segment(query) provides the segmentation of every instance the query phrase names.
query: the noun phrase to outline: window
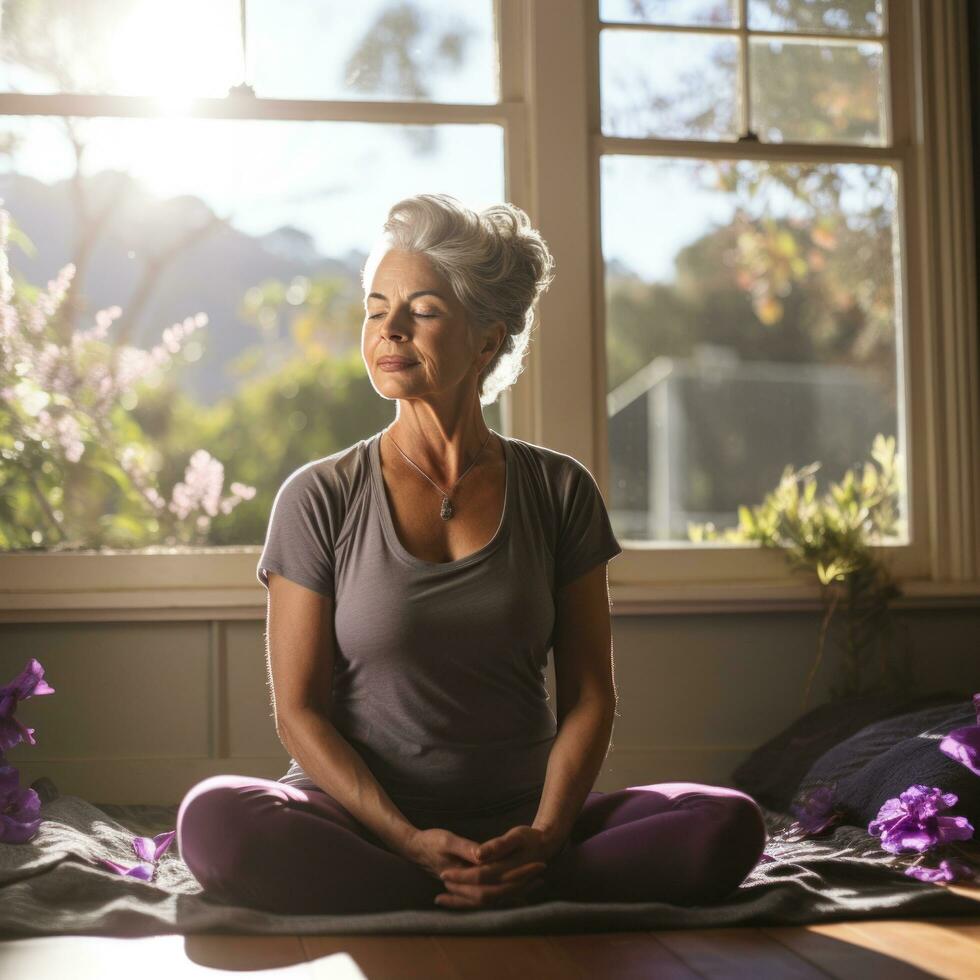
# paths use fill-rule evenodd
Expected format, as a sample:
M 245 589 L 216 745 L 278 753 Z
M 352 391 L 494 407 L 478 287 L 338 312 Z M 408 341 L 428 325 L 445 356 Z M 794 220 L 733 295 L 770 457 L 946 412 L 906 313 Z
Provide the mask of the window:
M 261 617 L 265 606 L 253 570 L 275 489 L 293 467 L 378 430 L 393 414 L 369 387 L 359 356 L 361 260 L 390 203 L 423 189 L 447 191 L 476 204 L 505 198 L 525 207 L 557 256 L 558 275 L 543 299 L 524 375 L 487 417 L 500 430 L 577 456 L 597 475 L 625 551 L 610 570 L 616 612 L 646 611 L 684 599 L 700 609 L 810 595 L 772 551 L 691 537 L 692 526 L 733 524 L 738 506 L 758 503 L 785 466 L 819 462 L 821 486 L 868 457 L 875 434 L 894 435 L 903 478 L 895 530 L 885 549 L 902 581 L 922 584 L 922 592 L 974 590 L 978 575 L 976 337 L 965 103 L 964 4 L 898 0 L 495 0 L 445 3 L 385 0 L 342 9 L 339 3 L 105 0 L 100 4 L 5 4 L 0 84 L 4 133 L 0 194 L 16 225 L 9 258 L 16 277 L 41 286 L 73 258 L 84 289 L 69 294 L 66 311 L 84 326 L 105 306 L 121 310 L 103 329 L 142 349 L 181 347 L 157 382 L 121 398 L 115 418 L 129 450 L 115 466 L 97 439 L 85 444 L 91 467 L 69 478 L 35 446 L 32 470 L 10 437 L 2 448 L 0 529 L 17 529 L 0 551 L 3 617 Z M 195 509 L 149 523 L 137 481 L 148 472 Z M 57 537 L 58 511 L 84 534 Z M 41 400 L 25 389 L 17 395 L 38 413 Z M 69 426 L 49 433 L 73 445 Z M 39 501 L 32 477 L 52 495 Z
M 903 487 L 906 438 L 901 370 L 905 344 L 899 287 L 901 236 L 897 223 L 898 175 L 888 142 L 890 107 L 882 69 L 887 56 L 882 5 L 871 0 L 836 4 L 752 2 L 742 29 L 740 3 L 665 4 L 601 0 L 600 79 L 603 135 L 652 140 L 644 153 L 605 152 L 601 160 L 602 237 L 605 273 L 610 485 L 619 531 L 628 538 L 675 542 L 689 539 L 690 522 L 736 525 L 739 505 L 759 503 L 786 466 L 820 461 L 818 491 L 869 456 L 877 433 L 896 439 Z M 907 506 L 900 498 L 893 542 L 908 543 Z M 783 148 L 788 142 L 804 146 L 792 155 L 765 156 L 765 147 Z M 671 146 L 679 139 L 692 144 L 682 157 Z M 858 161 L 847 156 L 854 144 L 867 150 Z M 739 153 L 745 142 L 758 149 L 750 158 Z M 821 155 L 806 159 L 808 145 L 821 146 Z
M 359 270 L 391 203 L 421 191 L 445 191 L 477 206 L 505 198 L 504 120 L 500 118 L 495 11 L 492 1 L 450 3 L 377 1 L 352 8 L 338 3 L 131 0 L 96 4 L 6 4 L 0 90 L 21 93 L 14 112 L 9 93 L 0 176 L 0 195 L 13 223 L 8 259 L 26 311 L 28 289 L 56 279 L 67 262 L 75 268 L 64 300 L 41 335 L 21 324 L 0 408 L 7 418 L 0 539 L 5 550 L 185 549 L 262 543 L 274 493 L 291 470 L 374 432 L 393 417 L 393 405 L 377 398 L 362 365 L 359 341 L 364 312 Z M 115 350 L 123 379 L 113 386 L 107 367 Z M 497 403 L 488 408 L 489 424 L 502 427 Z
M 925 405 L 913 399 L 908 367 L 910 331 L 931 329 L 926 320 L 909 316 L 917 304 L 914 238 L 916 195 L 913 143 L 905 109 L 915 79 L 905 53 L 913 4 L 881 0 L 597 0 L 596 138 L 605 350 L 607 496 L 617 534 L 629 547 L 636 582 L 687 582 L 784 577 L 768 558 L 702 532 L 737 527 L 740 507 L 761 504 L 788 465 L 796 471 L 816 462 L 817 494 L 852 470 L 860 477 L 885 439 L 895 446 L 894 514 L 881 549 L 901 577 L 927 576 L 930 527 L 923 473 L 910 470 L 910 458 L 926 469 L 926 443 L 911 444 Z

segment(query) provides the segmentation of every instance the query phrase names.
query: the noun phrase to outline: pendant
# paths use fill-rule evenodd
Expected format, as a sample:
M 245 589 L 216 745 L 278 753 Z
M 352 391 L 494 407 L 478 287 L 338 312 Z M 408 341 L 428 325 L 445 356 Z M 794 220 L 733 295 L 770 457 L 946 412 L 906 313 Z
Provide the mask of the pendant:
M 449 520 L 454 515 L 454 509 L 452 503 L 448 497 L 449 496 L 444 496 L 441 507 L 440 514 L 441 518 L 445 521 Z

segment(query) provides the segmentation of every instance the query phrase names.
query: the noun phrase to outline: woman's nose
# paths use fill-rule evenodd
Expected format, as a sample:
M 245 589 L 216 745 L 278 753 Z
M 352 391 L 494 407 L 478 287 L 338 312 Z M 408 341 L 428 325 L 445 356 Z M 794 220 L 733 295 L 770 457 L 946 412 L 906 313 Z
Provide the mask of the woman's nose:
M 402 339 L 406 336 L 406 332 L 398 317 L 390 317 L 383 321 L 380 333 L 383 338 L 393 338 Z

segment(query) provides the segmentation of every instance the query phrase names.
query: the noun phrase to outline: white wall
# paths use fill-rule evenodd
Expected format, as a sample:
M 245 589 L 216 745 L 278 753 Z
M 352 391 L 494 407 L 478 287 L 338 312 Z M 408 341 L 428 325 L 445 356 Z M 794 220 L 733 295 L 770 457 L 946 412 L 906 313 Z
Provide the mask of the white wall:
M 276 778 L 284 772 L 289 757 L 276 738 L 267 689 L 262 621 L 237 621 L 218 624 L 190 622 L 5 624 L 0 627 L 0 684 L 8 682 L 32 656 L 39 658 L 56 693 L 22 702 L 17 717 L 36 730 L 37 746 L 19 745 L 9 751 L 8 760 L 20 768 L 22 786 L 45 774 L 65 793 L 97 802 L 175 804 L 194 782 L 212 773 L 233 772 Z M 613 732 L 613 746 L 595 787 L 602 790 L 658 781 L 687 780 L 731 785 L 730 771 L 753 749 L 799 716 L 802 691 L 815 648 L 818 615 L 797 613 L 614 616 L 614 651 L 621 712 Z M 980 691 L 980 609 L 902 611 L 922 681 L 922 693 L 953 687 Z M 813 691 L 811 707 L 825 699 L 832 662 L 825 664 Z

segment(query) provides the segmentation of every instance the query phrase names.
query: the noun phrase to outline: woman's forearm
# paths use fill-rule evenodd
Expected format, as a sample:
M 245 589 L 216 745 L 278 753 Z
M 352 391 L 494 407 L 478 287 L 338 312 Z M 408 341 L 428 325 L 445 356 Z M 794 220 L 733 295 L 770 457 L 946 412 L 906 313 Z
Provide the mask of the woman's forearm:
M 614 720 L 614 704 L 593 700 L 583 700 L 564 715 L 549 756 L 541 799 L 532 826 L 542 830 L 559 842 L 566 838 L 593 785 L 608 751 Z
M 315 783 L 336 799 L 358 820 L 397 853 L 406 854 L 405 846 L 417 829 L 404 817 L 378 782 L 363 759 L 329 720 L 313 709 L 307 709 L 280 720 L 280 741 Z

